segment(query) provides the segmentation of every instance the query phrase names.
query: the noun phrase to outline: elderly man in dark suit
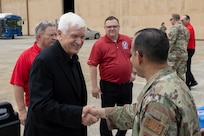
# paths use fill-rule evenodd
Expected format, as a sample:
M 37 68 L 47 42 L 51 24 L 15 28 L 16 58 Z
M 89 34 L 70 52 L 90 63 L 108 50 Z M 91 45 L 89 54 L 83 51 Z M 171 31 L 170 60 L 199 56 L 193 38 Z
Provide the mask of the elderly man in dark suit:
M 77 54 L 82 46 L 84 41 L 85 33 L 85 28 L 86 28 L 84 20 L 79 16 L 75 14 L 70 12 L 65 14 L 61 16 L 59 23 L 57 32 L 58 36 L 58 39 L 55 44 L 44 50 L 36 57 L 32 66 L 30 73 L 29 85 L 30 95 L 30 103 L 28 111 L 28 115 L 25 127 L 24 136 L 87 136 L 87 130 L 86 126 L 95 123 L 98 119 L 86 112 L 93 106 L 86 106 L 87 102 L 87 94 L 85 82 L 80 65 Z

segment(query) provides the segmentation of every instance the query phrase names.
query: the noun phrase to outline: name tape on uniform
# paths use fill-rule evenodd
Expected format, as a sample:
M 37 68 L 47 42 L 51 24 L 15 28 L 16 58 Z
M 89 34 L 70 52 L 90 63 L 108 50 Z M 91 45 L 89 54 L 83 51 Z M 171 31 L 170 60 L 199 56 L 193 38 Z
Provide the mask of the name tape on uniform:
M 148 117 L 146 117 L 144 125 L 145 127 L 151 130 L 157 134 L 159 134 L 159 136 L 164 128 L 164 125 L 159 122 L 156 120 L 152 118 Z

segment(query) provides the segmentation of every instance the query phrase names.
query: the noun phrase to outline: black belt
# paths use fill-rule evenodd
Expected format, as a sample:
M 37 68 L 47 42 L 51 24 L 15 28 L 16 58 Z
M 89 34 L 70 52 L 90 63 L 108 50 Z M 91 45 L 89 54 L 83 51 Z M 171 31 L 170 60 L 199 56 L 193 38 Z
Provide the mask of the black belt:
M 124 85 L 132 83 L 130 82 L 118 83 L 111 82 L 107 81 L 101 79 L 101 81 L 113 84 L 120 85 Z

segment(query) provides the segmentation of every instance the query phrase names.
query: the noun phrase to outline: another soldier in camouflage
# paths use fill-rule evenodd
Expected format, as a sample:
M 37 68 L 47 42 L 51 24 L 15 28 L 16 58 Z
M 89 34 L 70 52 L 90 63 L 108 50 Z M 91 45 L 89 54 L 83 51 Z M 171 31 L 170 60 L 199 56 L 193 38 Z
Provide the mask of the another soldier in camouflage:
M 94 115 L 102 118 L 106 118 L 109 129 L 119 128 L 120 130 L 132 129 L 133 136 L 198 136 L 202 135 L 200 134 L 197 111 L 194 100 L 188 88 L 185 83 L 177 76 L 176 72 L 173 72 L 167 63 L 169 44 L 168 40 L 164 33 L 157 29 L 149 28 L 138 31 L 135 35 L 131 51 L 132 55 L 131 60 L 133 66 L 137 71 L 138 76 L 144 77 L 148 81 L 138 97 L 138 103 L 124 105 L 123 107 L 114 107 L 94 109 L 90 110 L 89 112 Z
M 187 64 L 188 56 L 187 49 L 188 41 L 190 37 L 190 35 L 188 29 L 184 26 L 183 25 L 180 21 L 180 15 L 176 14 L 172 14 L 172 19 L 171 17 L 170 21 L 173 26 L 170 28 L 170 32 L 168 34 L 169 41 L 170 47 L 169 46 L 168 64 L 173 68 L 171 69 L 175 70 L 180 78 L 185 81 L 185 74 L 187 70 Z

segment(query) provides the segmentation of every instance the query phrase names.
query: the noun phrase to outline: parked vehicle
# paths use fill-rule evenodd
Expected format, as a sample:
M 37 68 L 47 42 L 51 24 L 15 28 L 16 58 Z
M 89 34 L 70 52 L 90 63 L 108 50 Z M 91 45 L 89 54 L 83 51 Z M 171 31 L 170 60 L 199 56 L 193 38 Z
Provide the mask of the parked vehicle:
M 100 36 L 100 32 L 93 30 L 92 30 L 89 28 L 87 28 L 85 36 L 86 39 L 99 39 L 101 35 Z
M 17 36 L 21 36 L 23 35 L 22 30 L 22 26 L 23 22 L 21 17 L 17 15 L 15 15 L 11 13 L 0 13 L 0 37 L 11 38 L 13 39 Z

